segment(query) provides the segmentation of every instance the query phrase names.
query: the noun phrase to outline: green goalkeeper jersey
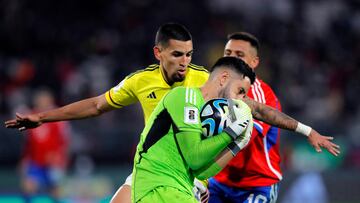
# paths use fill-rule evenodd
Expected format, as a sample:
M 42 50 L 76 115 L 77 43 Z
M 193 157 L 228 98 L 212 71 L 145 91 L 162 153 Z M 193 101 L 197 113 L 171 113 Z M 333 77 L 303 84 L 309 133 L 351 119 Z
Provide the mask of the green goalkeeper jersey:
M 202 131 L 199 113 L 205 101 L 199 88 L 177 87 L 169 92 L 159 103 L 151 115 L 141 135 L 134 161 L 132 192 L 133 201 L 137 202 L 148 193 L 159 186 L 173 187 L 192 196 L 192 191 L 194 176 L 197 176 L 197 171 L 201 171 L 206 166 L 213 165 L 214 159 L 231 141 L 231 138 L 225 133 L 203 140 L 201 138 Z M 216 172 L 220 171 L 219 167 Z

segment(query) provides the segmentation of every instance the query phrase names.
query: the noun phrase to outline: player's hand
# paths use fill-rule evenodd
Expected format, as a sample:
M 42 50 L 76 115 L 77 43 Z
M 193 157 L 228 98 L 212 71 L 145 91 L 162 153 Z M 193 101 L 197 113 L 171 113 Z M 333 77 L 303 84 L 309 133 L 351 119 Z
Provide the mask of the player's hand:
M 38 115 L 37 117 L 37 114 L 24 115 L 17 113 L 16 114 L 16 118 L 11 120 L 5 121 L 5 127 L 8 128 L 15 128 L 19 130 L 19 131 L 23 131 L 27 129 L 35 128 L 41 125 L 40 119 Z
M 230 121 L 228 125 L 224 130 L 224 132 L 225 132 L 229 135 L 235 140 L 239 137 L 240 140 L 246 138 L 245 134 L 243 133 L 247 128 L 248 125 L 252 119 L 251 111 L 249 107 L 243 102 L 240 100 L 234 100 L 230 99 L 228 100 L 229 104 L 228 107 L 229 109 Z
M 209 190 L 206 188 L 205 192 L 201 193 L 200 196 L 200 202 L 203 203 L 208 203 L 210 194 Z
M 314 147 L 317 152 L 322 152 L 321 148 L 323 147 L 324 148 L 328 151 L 335 156 L 338 156 L 340 153 L 340 146 L 332 142 L 333 138 L 334 137 L 325 136 L 321 135 L 316 131 L 313 129 L 312 129 L 308 137 L 308 140 L 310 144 Z
M 198 179 L 194 179 L 194 186 L 193 191 L 196 198 L 200 203 L 208 203 L 209 199 L 210 193 L 206 185 L 207 179 L 204 183 L 204 181 L 199 181 Z
M 251 139 L 253 126 L 253 120 L 251 119 L 245 131 L 237 138 L 231 143 L 227 146 L 229 150 L 230 150 L 234 157 L 240 150 L 241 150 L 246 147 L 249 143 Z

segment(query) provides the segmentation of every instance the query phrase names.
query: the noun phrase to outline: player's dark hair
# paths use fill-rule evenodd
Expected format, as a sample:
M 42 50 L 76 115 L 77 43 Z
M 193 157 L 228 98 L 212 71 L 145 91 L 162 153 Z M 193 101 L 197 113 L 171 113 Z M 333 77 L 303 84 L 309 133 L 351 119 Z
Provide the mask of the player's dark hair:
M 253 35 L 249 33 L 245 32 L 236 32 L 228 35 L 227 38 L 229 40 L 241 40 L 249 42 L 251 45 L 251 46 L 255 48 L 257 52 L 259 52 L 260 46 L 260 44 L 257 38 Z
M 167 46 L 170 39 L 172 39 L 182 41 L 187 41 L 192 40 L 192 37 L 190 33 L 185 26 L 175 23 L 167 23 L 163 25 L 158 29 L 155 40 L 155 45 L 161 45 L 165 47 Z
M 249 77 L 251 84 L 253 84 L 256 76 L 254 71 L 241 59 L 236 57 L 223 57 L 219 59 L 218 59 L 216 63 L 212 66 L 211 71 L 212 72 L 218 68 L 223 67 L 230 68 L 230 69 L 235 71 L 238 73 L 243 74 L 243 77 Z

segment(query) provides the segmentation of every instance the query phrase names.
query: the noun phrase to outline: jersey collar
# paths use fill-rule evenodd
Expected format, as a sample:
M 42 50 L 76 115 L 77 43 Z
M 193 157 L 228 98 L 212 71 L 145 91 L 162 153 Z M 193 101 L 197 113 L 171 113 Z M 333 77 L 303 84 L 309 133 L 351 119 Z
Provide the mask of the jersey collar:
M 187 71 L 185 77 L 186 78 L 182 81 L 180 82 L 175 82 L 170 86 L 167 82 L 165 78 L 166 78 L 165 75 L 165 74 L 161 65 L 159 65 L 159 68 L 163 84 L 169 87 L 173 87 L 184 86 L 185 81 L 187 77 L 188 73 L 190 69 L 187 66 Z

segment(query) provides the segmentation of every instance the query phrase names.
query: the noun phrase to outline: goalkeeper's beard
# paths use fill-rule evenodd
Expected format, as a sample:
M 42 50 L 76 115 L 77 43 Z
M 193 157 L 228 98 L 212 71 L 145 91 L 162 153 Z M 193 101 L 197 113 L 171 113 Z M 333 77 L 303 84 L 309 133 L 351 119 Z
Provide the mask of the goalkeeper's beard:
M 230 99 L 230 87 L 231 86 L 227 85 L 219 91 L 218 98 L 223 98 Z

